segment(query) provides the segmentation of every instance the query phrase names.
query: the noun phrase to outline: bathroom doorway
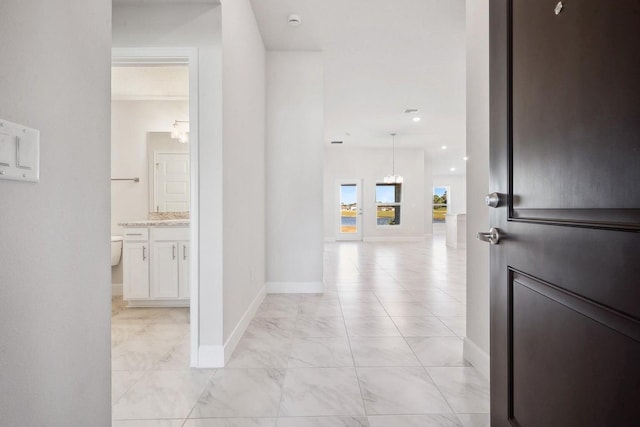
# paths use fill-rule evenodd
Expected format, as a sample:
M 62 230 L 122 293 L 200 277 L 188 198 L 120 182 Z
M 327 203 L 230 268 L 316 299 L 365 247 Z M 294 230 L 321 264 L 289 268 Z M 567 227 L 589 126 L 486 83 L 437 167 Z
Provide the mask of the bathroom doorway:
M 138 363 L 197 366 L 198 330 L 198 174 L 198 79 L 197 49 L 181 48 L 116 48 L 112 54 L 112 148 L 111 153 L 112 235 L 123 236 L 122 253 L 119 264 L 112 268 L 113 295 L 112 312 L 112 366 L 122 371 L 148 369 L 148 366 L 129 366 Z M 159 340 L 165 344 L 147 351 L 144 357 L 129 357 L 141 339 Z M 130 336 L 130 330 L 142 331 Z

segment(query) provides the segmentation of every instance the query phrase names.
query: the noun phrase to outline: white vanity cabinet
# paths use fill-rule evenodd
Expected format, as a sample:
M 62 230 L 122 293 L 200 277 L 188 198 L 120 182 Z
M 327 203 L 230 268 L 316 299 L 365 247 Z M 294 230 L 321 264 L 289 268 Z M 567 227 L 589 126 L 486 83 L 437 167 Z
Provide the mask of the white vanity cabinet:
M 150 227 L 148 228 L 130 228 L 124 233 L 123 298 L 127 301 L 129 306 L 188 306 L 189 299 L 189 227 Z
M 188 243 L 189 235 L 189 228 L 161 228 L 151 228 L 151 289 L 151 297 L 158 298 L 189 298 L 188 293 L 181 293 L 180 291 L 185 285 L 182 281 L 188 281 L 188 272 L 187 251 L 184 249 Z
M 149 252 L 148 229 L 144 228 L 140 229 L 136 228 L 131 228 L 126 230 L 123 237 L 124 242 L 123 247 L 123 255 L 122 259 L 123 265 L 123 296 L 125 300 L 130 299 L 146 299 L 150 297 L 149 288 Z

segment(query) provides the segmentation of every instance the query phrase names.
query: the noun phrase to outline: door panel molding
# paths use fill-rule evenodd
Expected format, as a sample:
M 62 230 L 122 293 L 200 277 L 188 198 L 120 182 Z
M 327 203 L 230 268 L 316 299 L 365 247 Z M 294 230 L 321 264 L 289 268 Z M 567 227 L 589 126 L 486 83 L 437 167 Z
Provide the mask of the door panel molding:
M 598 393 L 600 388 L 615 389 L 619 384 L 630 389 L 640 387 L 640 379 L 633 375 L 640 353 L 637 322 L 615 314 L 603 307 L 561 290 L 554 286 L 511 269 L 509 273 L 509 302 L 508 413 L 511 426 L 573 426 L 632 425 L 636 412 L 636 397 L 631 392 L 624 395 Z M 626 330 L 622 333 L 611 333 L 612 326 Z M 594 342 L 600 342 L 609 352 L 593 346 Z M 572 395 L 581 397 L 567 405 Z M 611 414 L 618 414 L 619 420 L 612 419 Z
M 639 343 L 640 343 L 640 320 L 632 317 L 575 293 L 561 288 L 545 281 L 511 268 L 509 268 L 510 282 L 510 304 L 512 308 L 513 286 L 517 285 L 525 287 L 559 304 L 609 328 Z M 511 317 L 513 314 L 512 309 L 509 310 Z
M 513 202 L 509 201 L 509 220 L 519 222 L 539 223 L 558 226 L 581 227 L 598 229 L 619 230 L 631 230 L 640 231 L 640 209 L 514 209 Z M 510 200 L 514 197 L 510 194 Z

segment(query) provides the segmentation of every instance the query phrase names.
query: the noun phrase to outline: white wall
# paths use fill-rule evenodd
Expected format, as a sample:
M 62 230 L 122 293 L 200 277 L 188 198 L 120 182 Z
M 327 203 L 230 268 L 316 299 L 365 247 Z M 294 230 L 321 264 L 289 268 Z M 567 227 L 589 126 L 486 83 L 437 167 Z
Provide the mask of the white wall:
M 376 218 L 375 185 L 382 182 L 382 178 L 391 173 L 392 157 L 390 149 L 358 149 L 340 145 L 325 147 L 324 196 L 324 235 L 326 240 L 335 239 L 338 227 L 339 209 L 336 194 L 336 179 L 363 179 L 363 240 L 422 240 L 425 233 L 425 162 L 423 149 L 396 149 L 395 158 L 395 173 L 404 176 L 402 191 L 401 225 L 393 227 L 378 227 Z
M 200 186 L 199 205 L 199 274 L 200 334 L 198 338 L 202 359 L 220 357 L 223 352 L 222 296 L 223 290 L 223 227 L 222 196 L 223 189 L 222 88 L 221 6 L 213 4 L 129 4 L 117 3 L 113 11 L 113 47 L 198 47 L 199 118 L 198 123 L 199 158 L 198 173 Z
M 433 183 L 432 187 L 449 187 L 448 198 L 448 214 L 461 214 L 466 213 L 467 203 L 467 190 L 466 175 L 435 175 L 433 178 Z M 431 206 L 433 202 L 433 198 L 431 198 Z
M 0 424 L 7 426 L 110 426 L 110 333 L 109 200 L 110 29 L 111 0 L 70 0 L 54 2 L 47 0 L 3 0 L 0 4 L 0 118 L 40 129 L 41 166 L 39 183 L 0 182 Z
M 260 295 L 264 292 L 265 274 L 265 105 L 265 50 L 249 0 L 224 0 L 222 6 L 223 75 L 224 137 L 224 198 L 222 207 L 224 214 L 224 335 L 227 357 L 234 346 L 251 316 Z M 237 327 L 236 334 L 231 334 Z
M 467 0 L 466 10 L 467 20 L 467 154 L 469 158 L 467 165 L 467 334 L 464 347 L 464 357 L 488 377 L 489 371 L 489 322 L 490 318 L 489 307 L 489 245 L 476 239 L 475 234 L 479 231 L 489 230 L 489 209 L 484 203 L 484 196 L 490 192 L 489 185 L 489 0 Z
M 323 58 L 321 52 L 268 52 L 267 57 L 267 222 L 267 282 L 269 292 L 321 292 L 323 269 L 323 149 Z

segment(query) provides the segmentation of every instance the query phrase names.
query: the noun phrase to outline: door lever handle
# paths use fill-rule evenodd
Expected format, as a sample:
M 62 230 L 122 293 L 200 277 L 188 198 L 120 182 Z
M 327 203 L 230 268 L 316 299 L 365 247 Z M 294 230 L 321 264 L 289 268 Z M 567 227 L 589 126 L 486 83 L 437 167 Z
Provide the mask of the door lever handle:
M 497 228 L 491 228 L 488 233 L 480 232 L 477 233 L 477 239 L 485 242 L 489 242 L 490 244 L 495 245 L 499 244 L 501 237 L 500 230 Z

